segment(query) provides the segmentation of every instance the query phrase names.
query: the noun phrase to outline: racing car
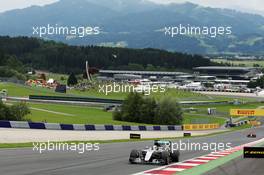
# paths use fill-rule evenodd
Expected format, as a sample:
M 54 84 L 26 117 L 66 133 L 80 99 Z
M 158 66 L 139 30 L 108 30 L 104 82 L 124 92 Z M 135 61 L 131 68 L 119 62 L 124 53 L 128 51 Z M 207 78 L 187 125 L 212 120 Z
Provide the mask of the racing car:
M 256 134 L 254 133 L 250 133 L 246 136 L 249 138 L 256 138 Z
M 167 165 L 171 163 L 172 162 L 178 162 L 179 160 L 179 150 L 173 150 L 171 141 L 160 140 L 156 140 L 154 141 L 154 145 L 155 146 L 140 150 L 132 150 L 130 154 L 129 161 L 131 164 L 142 163 L 150 163 Z

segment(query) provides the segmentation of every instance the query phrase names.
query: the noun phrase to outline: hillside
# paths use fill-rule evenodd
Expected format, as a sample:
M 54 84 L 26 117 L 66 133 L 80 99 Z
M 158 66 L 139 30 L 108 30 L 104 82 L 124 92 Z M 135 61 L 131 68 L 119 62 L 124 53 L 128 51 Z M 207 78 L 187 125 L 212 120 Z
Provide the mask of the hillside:
M 9 68 L 15 69 L 20 72 L 26 71 L 23 69 L 21 70 L 23 64 L 25 68 L 31 68 L 50 71 L 57 73 L 83 73 L 85 66 L 85 60 L 89 61 L 89 66 L 101 69 L 114 69 L 137 70 L 155 70 L 164 71 L 168 70 L 172 71 L 179 70 L 191 70 L 193 67 L 200 66 L 214 65 L 218 63 L 213 63 L 199 55 L 191 55 L 155 49 L 138 49 L 118 48 L 91 46 L 72 46 L 52 41 L 46 41 L 34 38 L 20 37 L 11 38 L 9 37 L 0 37 L 0 66 L 6 66 Z
M 10 11 L 0 14 L 0 34 L 14 36 L 35 36 L 31 27 L 52 25 L 69 26 L 98 26 L 101 30 L 101 34 L 96 36 L 72 37 L 61 35 L 47 35 L 42 38 L 60 41 L 73 45 L 90 45 L 117 46 L 133 48 L 155 48 L 168 50 L 188 53 L 209 54 L 228 53 L 263 54 L 264 40 L 264 17 L 232 10 L 203 7 L 192 3 L 162 5 L 144 0 L 112 0 L 114 1 L 100 0 L 96 1 L 92 0 L 61 0 L 57 2 L 43 7 L 35 6 L 23 9 Z M 177 26 L 180 24 L 198 26 L 232 26 L 232 35 L 225 36 L 221 36 L 214 38 L 209 37 L 184 35 L 173 38 L 165 36 L 161 29 L 167 26 Z

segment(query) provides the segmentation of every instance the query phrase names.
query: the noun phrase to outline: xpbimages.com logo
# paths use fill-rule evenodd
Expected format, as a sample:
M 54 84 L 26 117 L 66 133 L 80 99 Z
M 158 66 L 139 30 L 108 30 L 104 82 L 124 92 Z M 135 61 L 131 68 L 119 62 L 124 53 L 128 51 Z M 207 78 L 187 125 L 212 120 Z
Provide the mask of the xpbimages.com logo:
M 70 36 L 74 36 L 82 38 L 83 37 L 90 35 L 99 35 L 100 33 L 100 27 L 96 26 L 61 26 L 57 24 L 53 25 L 48 24 L 45 26 L 34 26 L 32 27 L 33 31 L 32 34 L 37 36 L 40 37 L 46 37 L 50 35 L 55 35 Z
M 164 93 L 166 90 L 166 88 L 162 86 L 156 85 L 149 85 L 151 84 L 145 85 L 137 86 L 130 84 L 123 84 L 115 83 L 115 82 L 111 84 L 101 85 L 98 86 L 99 89 L 98 90 L 99 93 L 104 93 L 102 94 L 108 95 L 111 93 L 121 93 L 119 92 L 125 93 L 129 93 L 134 92 L 143 93 L 143 94 L 148 96 L 149 95 L 152 93 Z
M 86 152 L 95 151 L 99 151 L 100 147 L 99 148 L 99 143 L 77 143 L 71 142 L 73 143 L 64 142 L 66 143 L 60 142 L 53 142 L 47 141 L 49 142 L 33 142 L 32 144 L 33 148 L 32 150 L 41 154 L 45 152 L 76 152 L 79 154 L 83 154 Z
M 172 152 L 177 151 L 209 151 L 214 152 L 219 151 L 230 150 L 232 147 L 232 143 L 214 142 L 193 142 L 189 140 L 180 140 L 177 142 L 171 143 L 169 142 L 162 146 L 157 148 L 157 146 L 155 145 L 147 148 L 153 149 L 166 150 L 171 150 Z
M 169 36 L 173 38 L 180 35 L 199 36 L 207 36 L 213 38 L 215 38 L 219 36 L 230 35 L 232 34 L 232 27 L 230 26 L 193 26 L 189 24 L 188 25 L 178 24 L 180 25 L 172 26 L 167 26 L 163 29 L 165 36 Z

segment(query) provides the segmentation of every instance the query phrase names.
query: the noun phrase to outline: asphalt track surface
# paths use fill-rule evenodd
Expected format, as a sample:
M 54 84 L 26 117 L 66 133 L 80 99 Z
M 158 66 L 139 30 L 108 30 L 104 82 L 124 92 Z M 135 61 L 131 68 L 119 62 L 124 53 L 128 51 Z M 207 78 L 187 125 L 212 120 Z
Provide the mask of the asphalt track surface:
M 48 152 L 40 154 L 31 150 L 33 148 L 15 149 L 0 149 L 0 174 L 3 175 L 127 175 L 158 167 L 158 165 L 132 165 L 128 163 L 129 152 L 133 149 L 138 149 L 153 145 L 152 141 L 145 141 L 143 142 L 115 143 L 100 145 L 100 150 L 96 152 L 88 152 L 84 154 L 79 154 L 75 152 Z M 256 129 L 250 129 L 257 133 L 257 139 L 251 139 L 245 136 L 251 131 L 247 130 L 206 137 L 200 137 L 190 139 L 191 142 L 200 143 L 209 143 L 213 142 L 218 143 L 220 142 L 225 143 L 230 143 L 235 146 L 254 141 L 264 137 L 264 129 L 263 127 Z M 209 151 L 203 151 L 181 151 L 180 161 L 200 156 L 209 153 Z M 241 166 L 250 166 L 249 162 L 241 162 Z M 263 167 L 258 167 L 259 169 Z

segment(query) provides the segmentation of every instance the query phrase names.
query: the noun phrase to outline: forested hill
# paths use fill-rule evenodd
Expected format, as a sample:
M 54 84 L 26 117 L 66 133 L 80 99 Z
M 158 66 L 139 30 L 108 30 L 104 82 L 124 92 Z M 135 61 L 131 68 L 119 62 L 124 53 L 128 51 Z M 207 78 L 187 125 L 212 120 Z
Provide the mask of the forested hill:
M 259 15 L 245 13 L 229 9 L 214 8 L 202 6 L 188 2 L 184 3 L 177 3 L 180 1 L 169 1 L 176 3 L 166 4 L 159 4 L 146 0 L 57 0 L 53 3 L 45 6 L 33 6 L 22 9 L 17 9 L 0 13 L 0 31 L 1 35 L 17 36 L 28 36 L 41 37 L 32 31 L 32 27 L 45 27 L 49 24 L 52 26 L 71 27 L 69 26 L 99 27 L 101 31 L 99 35 L 86 35 L 80 38 L 78 34 L 73 36 L 57 34 L 51 35 L 43 35 L 42 37 L 74 45 L 120 46 L 130 48 L 156 48 L 181 52 L 201 54 L 229 54 L 264 55 L 264 17 Z M 197 35 L 189 34 L 172 37 L 165 35 L 163 29 L 166 27 L 175 27 L 179 28 L 179 25 L 210 28 L 210 33 L 216 33 L 215 27 L 232 27 L 232 34 L 228 35 L 218 35 L 214 38 L 209 35 Z
M 170 70 L 191 69 L 196 66 L 206 66 L 214 64 L 209 60 L 197 55 L 191 55 L 180 53 L 175 53 L 162 50 L 152 49 L 136 49 L 118 48 L 91 46 L 72 46 L 52 41 L 46 41 L 34 38 L 22 37 L 17 37 L 13 38 L 7 37 L 0 37 L 0 66 L 4 66 L 10 56 L 18 60 L 28 67 L 32 67 L 38 69 L 61 73 L 67 73 L 72 72 L 79 73 L 83 71 L 85 67 L 85 61 L 88 60 L 91 67 L 96 67 L 100 69 L 112 69 L 145 70 Z

